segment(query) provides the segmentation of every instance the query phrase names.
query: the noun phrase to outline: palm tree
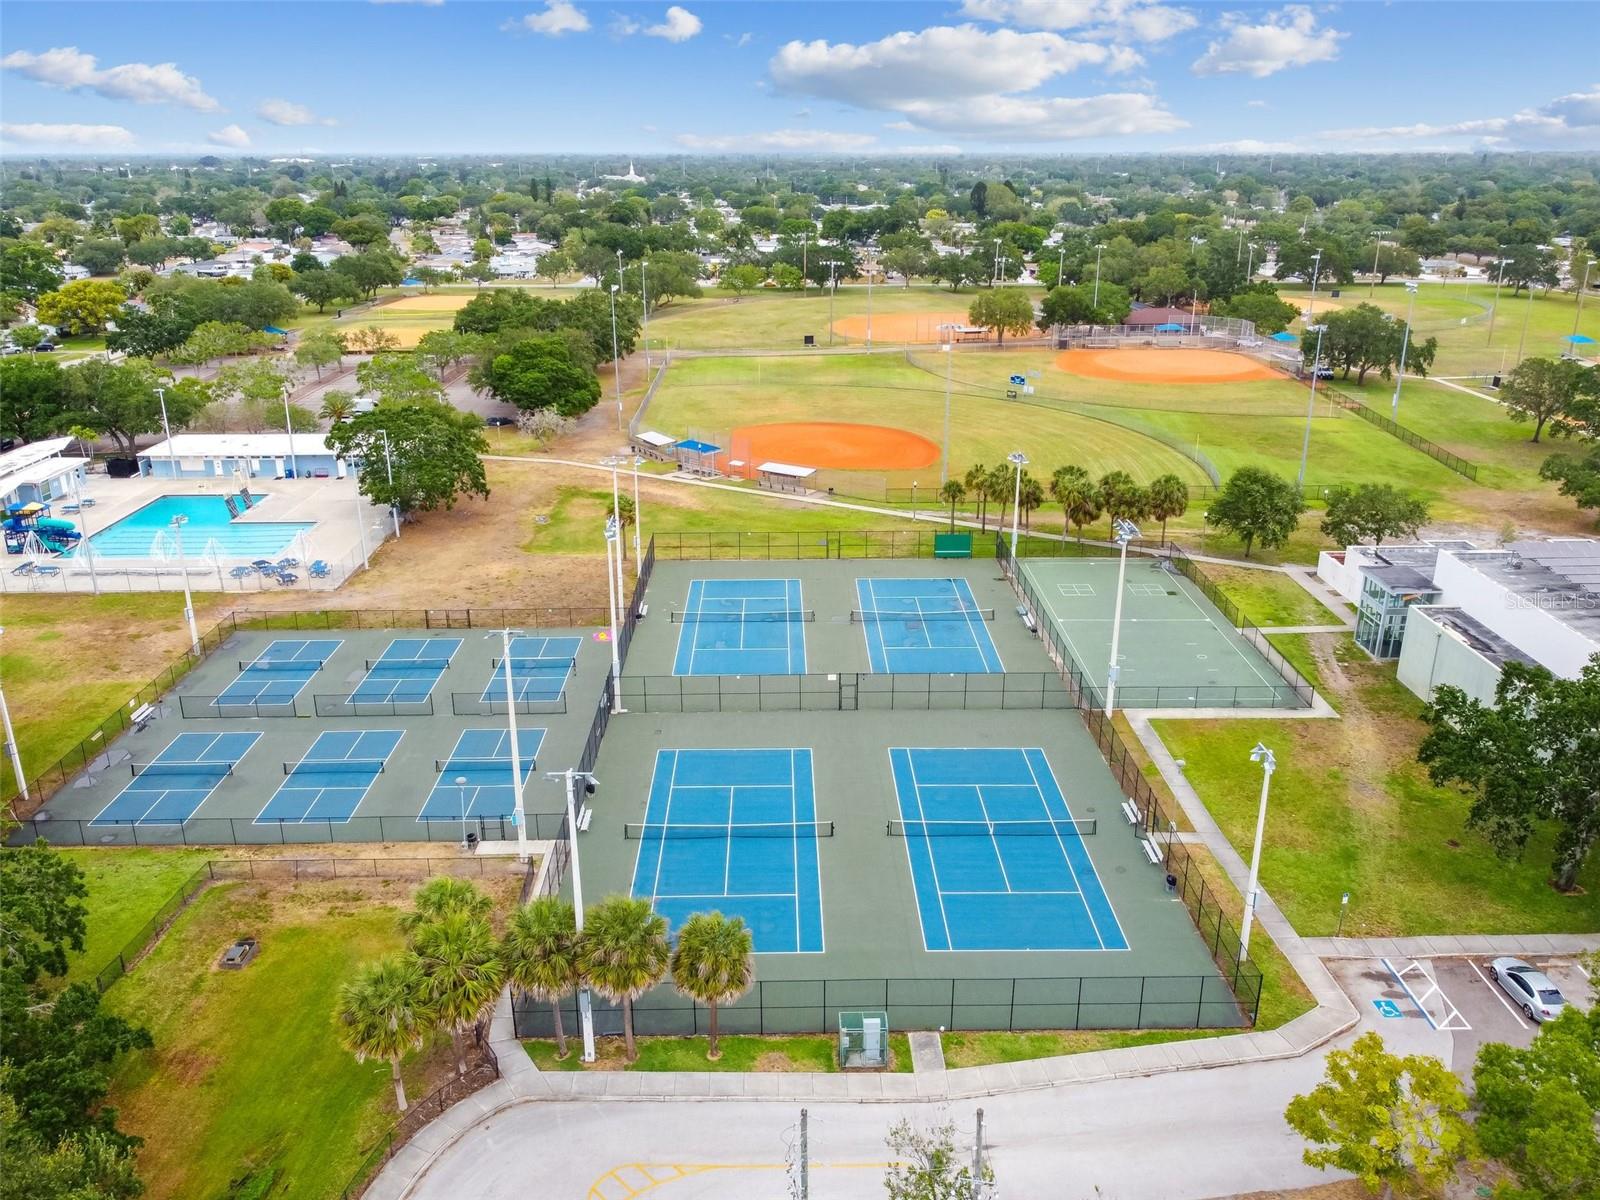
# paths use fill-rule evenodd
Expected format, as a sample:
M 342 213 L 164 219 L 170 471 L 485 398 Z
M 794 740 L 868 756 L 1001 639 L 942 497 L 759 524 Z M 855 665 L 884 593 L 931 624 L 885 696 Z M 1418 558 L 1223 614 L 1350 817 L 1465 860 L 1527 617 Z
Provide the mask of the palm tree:
M 1098 485 L 1103 512 L 1113 524 L 1120 517 L 1132 518 L 1137 512 L 1139 486 L 1127 472 L 1116 469 L 1102 476 Z
M 474 1026 L 495 1003 L 504 982 L 505 972 L 498 945 L 487 922 L 464 911 L 454 910 L 416 929 L 413 948 L 425 978 L 424 995 L 440 1024 L 449 1029 L 456 1046 L 459 1074 L 466 1074 L 465 1032 Z
M 663 978 L 670 964 L 666 919 L 652 911 L 650 901 L 619 894 L 607 897 L 586 914 L 584 935 L 579 954 L 581 974 L 602 996 L 621 1005 L 628 1061 L 637 1058 L 633 1029 L 633 1001 Z
M 355 977 L 344 982 L 339 989 L 334 1016 L 340 1042 L 360 1062 L 378 1058 L 390 1062 L 398 1111 L 404 1113 L 408 1106 L 400 1065 L 405 1055 L 421 1046 L 434 1022 L 434 1015 L 426 1000 L 422 967 L 412 954 L 399 954 L 362 965 Z
M 965 490 L 973 495 L 979 506 L 980 528 L 986 531 L 986 518 L 987 496 L 984 485 L 988 472 L 981 463 L 976 463 L 967 470 L 962 480 Z
M 319 413 L 322 418 L 336 424 L 350 418 L 354 413 L 354 395 L 347 391 L 332 389 L 325 394 Z
M 492 908 L 492 899 L 469 881 L 449 876 L 437 876 L 430 879 L 413 896 L 413 910 L 400 914 L 399 923 L 402 932 L 414 933 L 423 925 L 436 921 L 449 914 L 459 912 L 478 920 L 486 920 Z
M 671 954 L 671 971 L 675 987 L 682 995 L 707 1006 L 709 1013 L 708 1038 L 708 1059 L 714 1061 L 720 1057 L 718 1046 L 718 1005 L 734 1002 L 749 990 L 754 980 L 753 940 L 751 932 L 740 916 L 729 918 L 718 912 L 693 914 L 680 928 L 676 945 Z
M 1002 528 L 1004 523 L 1004 507 L 1012 495 L 1014 466 L 1003 462 L 988 471 L 984 477 L 983 489 L 988 499 L 996 505 L 999 516 L 997 520 L 997 528 Z
M 509 982 L 536 999 L 551 1003 L 559 1059 L 565 1059 L 568 1052 L 562 1021 L 560 1001 L 577 986 L 581 978 L 578 967 L 579 941 L 573 904 L 556 896 L 542 896 L 531 901 L 513 914 L 504 939 L 503 953 Z
M 618 495 L 617 510 L 620 521 L 619 538 L 619 544 L 622 550 L 622 558 L 626 561 L 626 549 L 627 543 L 626 530 L 636 521 L 637 513 L 632 496 Z
M 1083 526 L 1098 518 L 1100 511 L 1099 493 L 1087 471 L 1080 466 L 1068 465 L 1057 469 L 1051 478 L 1050 495 L 1063 507 L 1065 532 L 1068 525 L 1077 525 L 1078 538 L 1081 542 Z
M 1046 496 L 1043 485 L 1029 473 L 1024 472 L 1020 486 L 1020 503 L 1024 526 L 1031 531 L 1031 512 L 1044 504 Z
M 954 533 L 955 525 L 955 508 L 965 498 L 966 488 L 960 480 L 951 477 L 942 487 L 940 491 L 940 497 L 950 505 L 950 531 Z
M 1182 516 L 1186 512 L 1189 501 L 1188 487 L 1182 479 L 1172 474 L 1166 474 L 1152 481 L 1148 489 L 1149 502 L 1148 511 L 1150 516 L 1162 522 L 1162 542 L 1166 541 L 1167 522 L 1169 518 Z

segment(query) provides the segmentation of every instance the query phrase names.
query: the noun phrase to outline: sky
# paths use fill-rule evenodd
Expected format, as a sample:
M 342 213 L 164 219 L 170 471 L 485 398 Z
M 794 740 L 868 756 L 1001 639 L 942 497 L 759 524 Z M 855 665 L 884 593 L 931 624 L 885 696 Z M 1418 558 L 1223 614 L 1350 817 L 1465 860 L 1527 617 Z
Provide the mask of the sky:
M 1142 0 L 1014 0 L 618 3 L 559 0 L 512 4 L 471 0 L 258 0 L 194 3 L 7 0 L 0 36 L 0 149 L 9 154 L 260 155 L 575 153 L 613 158 L 671 153 L 911 154 L 1520 150 L 1600 150 L 1600 88 L 1588 4 L 1433 0 L 1398 3 L 1214 5 Z

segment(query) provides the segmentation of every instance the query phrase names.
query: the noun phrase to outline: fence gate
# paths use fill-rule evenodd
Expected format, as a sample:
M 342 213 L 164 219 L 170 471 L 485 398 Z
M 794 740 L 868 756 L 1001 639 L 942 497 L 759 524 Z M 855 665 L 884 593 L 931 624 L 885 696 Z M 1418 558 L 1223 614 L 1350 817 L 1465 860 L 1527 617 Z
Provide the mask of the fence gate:
M 430 629 L 440 628 L 445 629 L 472 628 L 471 610 L 466 609 L 458 610 L 425 610 L 425 626 Z
M 859 707 L 859 676 L 855 673 L 840 673 L 838 677 L 838 707 L 840 711 L 856 711 Z

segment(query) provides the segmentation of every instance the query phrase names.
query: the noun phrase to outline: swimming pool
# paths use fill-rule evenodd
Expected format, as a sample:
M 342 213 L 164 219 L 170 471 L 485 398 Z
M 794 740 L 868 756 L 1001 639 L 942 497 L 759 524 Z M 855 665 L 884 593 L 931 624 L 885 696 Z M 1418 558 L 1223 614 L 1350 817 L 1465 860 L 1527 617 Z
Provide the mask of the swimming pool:
M 212 542 L 221 556 L 233 558 L 273 557 L 287 550 L 300 532 L 313 528 L 316 522 L 264 522 L 256 520 L 235 520 L 229 512 L 225 497 L 217 495 L 172 495 L 160 497 L 103 529 L 92 532 L 89 539 L 96 555 L 105 558 L 158 557 L 171 558 L 173 549 L 170 526 L 175 515 L 187 518 L 183 530 L 184 557 L 202 558 L 211 553 Z M 257 505 L 271 498 L 266 496 L 252 496 Z

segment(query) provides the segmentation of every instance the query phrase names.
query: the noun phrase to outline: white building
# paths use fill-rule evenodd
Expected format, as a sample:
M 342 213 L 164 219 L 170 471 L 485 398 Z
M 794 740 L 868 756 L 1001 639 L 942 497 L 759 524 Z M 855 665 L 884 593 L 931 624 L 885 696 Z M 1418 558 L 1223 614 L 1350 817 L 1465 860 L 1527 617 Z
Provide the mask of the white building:
M 30 443 L 0 455 L 0 509 L 20 504 L 48 503 L 77 495 L 81 489 L 87 458 L 63 454 L 74 439 L 70 437 L 60 437 Z
M 346 461 L 339 459 L 320 433 L 262 433 L 258 434 L 178 434 L 138 452 L 140 475 L 163 478 L 198 479 L 345 477 Z

